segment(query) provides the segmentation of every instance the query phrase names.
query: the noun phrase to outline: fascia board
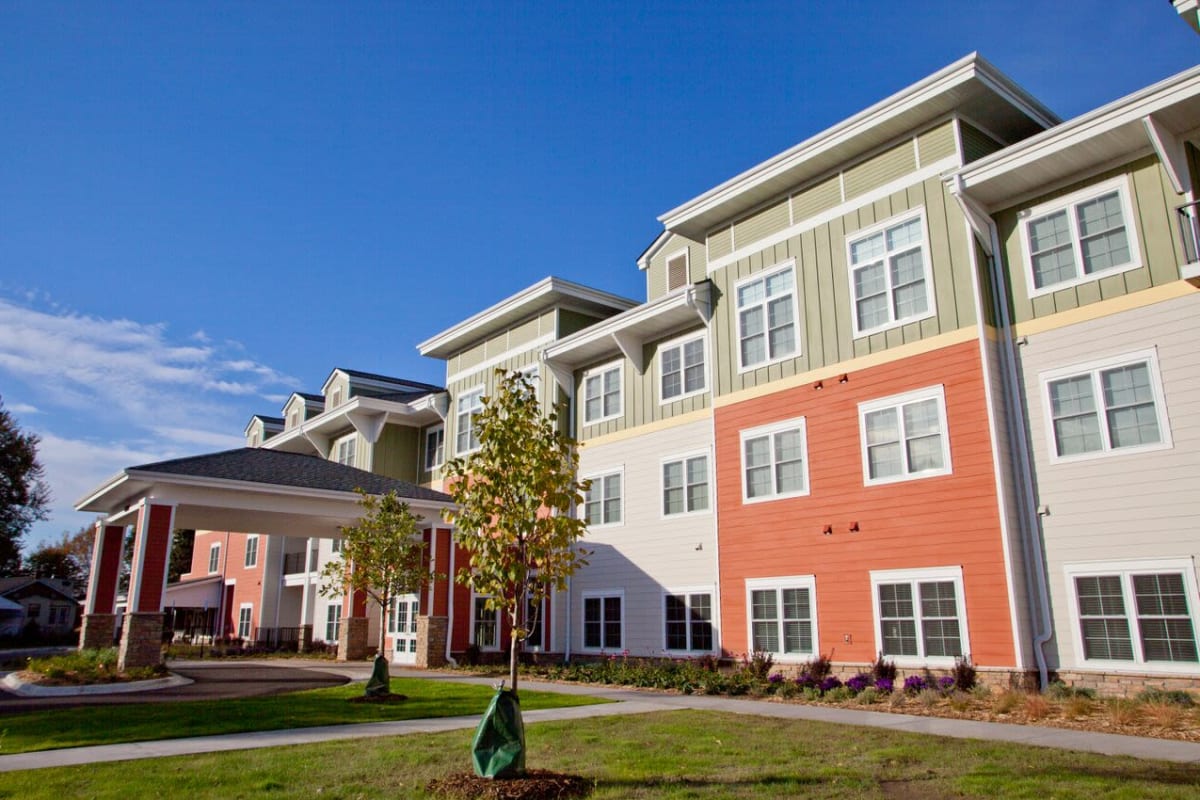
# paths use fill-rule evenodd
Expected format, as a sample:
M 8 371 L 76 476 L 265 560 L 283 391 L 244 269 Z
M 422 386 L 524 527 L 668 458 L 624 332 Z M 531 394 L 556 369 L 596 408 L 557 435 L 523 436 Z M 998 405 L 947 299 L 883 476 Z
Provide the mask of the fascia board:
M 670 231 L 665 230 L 660 233 L 654 239 L 637 259 L 637 263 L 639 270 L 644 271 L 648 269 L 650 262 L 659 251 L 664 247 L 670 236 Z
M 560 359 L 579 348 L 627 331 L 636 330 L 660 315 L 681 307 L 691 306 L 691 293 L 695 287 L 690 285 L 649 303 L 646 303 L 603 321 L 597 323 L 571 336 L 547 346 L 543 352 L 547 360 Z M 618 350 L 615 341 L 611 349 Z
M 77 500 L 73 506 L 75 511 L 93 511 L 99 513 L 109 513 L 109 509 L 105 507 L 95 507 L 104 497 L 116 493 L 118 489 L 125 488 L 131 490 L 122 496 L 134 494 L 144 487 L 132 485 L 134 480 L 128 470 L 122 470 L 109 478 L 93 491 Z

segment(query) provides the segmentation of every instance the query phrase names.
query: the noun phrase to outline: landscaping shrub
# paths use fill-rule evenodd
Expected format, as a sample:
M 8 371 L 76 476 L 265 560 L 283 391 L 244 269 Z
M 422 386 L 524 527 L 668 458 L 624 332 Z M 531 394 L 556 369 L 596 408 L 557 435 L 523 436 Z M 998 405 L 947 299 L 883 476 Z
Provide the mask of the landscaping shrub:
M 1076 697 L 1082 697 L 1090 700 L 1095 699 L 1096 695 L 1095 690 L 1089 688 L 1069 686 L 1061 681 L 1053 681 L 1046 687 L 1046 693 L 1050 698 L 1058 700 L 1067 700 Z
M 757 680 L 767 680 L 773 665 L 773 654 L 757 650 L 743 656 L 742 661 L 742 670 Z
M 134 668 L 121 672 L 117 669 L 118 653 L 116 648 L 87 649 L 50 657 L 29 659 L 25 669 L 53 682 L 77 684 L 105 683 L 129 680 L 141 680 L 159 677 L 165 673 L 165 668 L 160 665 Z
M 845 681 L 845 686 L 855 693 L 860 693 L 866 689 L 873 683 L 870 675 L 866 673 L 859 673 Z
M 925 677 L 920 675 L 911 675 L 904 679 L 903 688 L 904 693 L 914 695 L 928 688 L 928 683 Z
M 1191 694 L 1183 690 L 1168 690 L 1156 688 L 1147 688 L 1138 694 L 1136 698 L 1141 703 L 1154 703 L 1171 704 L 1186 708 L 1190 708 L 1195 705 L 1195 701 Z
M 817 684 L 832 674 L 832 662 L 830 657 L 822 654 L 817 656 L 813 659 L 805 664 L 801 668 L 801 673 L 809 675 Z
M 884 680 L 894 683 L 897 677 L 897 669 L 894 663 L 889 661 L 880 652 L 875 660 L 870 666 L 870 672 L 877 685 L 879 681 Z
M 953 686 L 963 691 L 969 691 L 976 687 L 977 679 L 977 672 L 969 656 L 961 656 L 955 658 L 955 662 L 951 674 L 953 681 Z

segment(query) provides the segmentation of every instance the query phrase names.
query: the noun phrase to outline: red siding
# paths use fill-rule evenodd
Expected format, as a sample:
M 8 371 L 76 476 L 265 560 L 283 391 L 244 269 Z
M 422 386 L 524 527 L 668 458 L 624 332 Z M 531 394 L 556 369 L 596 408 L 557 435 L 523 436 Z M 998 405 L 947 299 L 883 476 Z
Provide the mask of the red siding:
M 167 568 L 174 510 L 172 506 L 150 505 L 143 509 L 139 515 L 139 527 L 142 528 L 141 514 L 149 514 L 148 519 L 144 527 L 145 542 L 138 548 L 142 551 L 139 597 L 130 605 L 140 612 L 152 613 L 162 611 L 162 597 Z
M 99 525 L 98 530 L 101 540 L 98 556 L 93 571 L 94 575 L 92 579 L 95 586 L 94 605 L 91 613 L 104 614 L 113 614 L 115 597 L 119 578 L 125 530 L 124 526 L 109 526 Z

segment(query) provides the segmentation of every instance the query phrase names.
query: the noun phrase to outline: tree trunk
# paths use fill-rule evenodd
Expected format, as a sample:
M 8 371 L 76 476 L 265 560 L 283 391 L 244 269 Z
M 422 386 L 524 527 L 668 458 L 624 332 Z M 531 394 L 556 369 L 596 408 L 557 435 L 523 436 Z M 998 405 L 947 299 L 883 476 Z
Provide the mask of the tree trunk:
M 386 638 L 386 626 L 388 606 L 390 603 L 390 598 L 381 598 L 379 602 L 380 608 L 380 624 L 378 638 L 378 644 L 377 655 L 383 658 Z
M 524 639 L 519 634 L 521 623 L 520 605 L 511 616 L 510 643 L 510 673 L 509 677 L 512 691 L 516 696 L 518 688 L 519 658 L 520 649 Z

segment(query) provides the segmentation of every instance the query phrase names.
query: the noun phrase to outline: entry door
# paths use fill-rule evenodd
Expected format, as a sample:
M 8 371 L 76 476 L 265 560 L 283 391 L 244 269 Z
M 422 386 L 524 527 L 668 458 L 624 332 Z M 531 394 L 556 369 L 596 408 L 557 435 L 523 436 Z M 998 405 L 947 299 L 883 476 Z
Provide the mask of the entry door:
M 393 604 L 393 612 L 391 616 L 391 632 L 394 638 L 394 653 L 393 660 L 398 663 L 412 664 L 416 662 L 417 642 L 417 617 L 419 610 L 419 601 L 416 593 L 396 598 Z

